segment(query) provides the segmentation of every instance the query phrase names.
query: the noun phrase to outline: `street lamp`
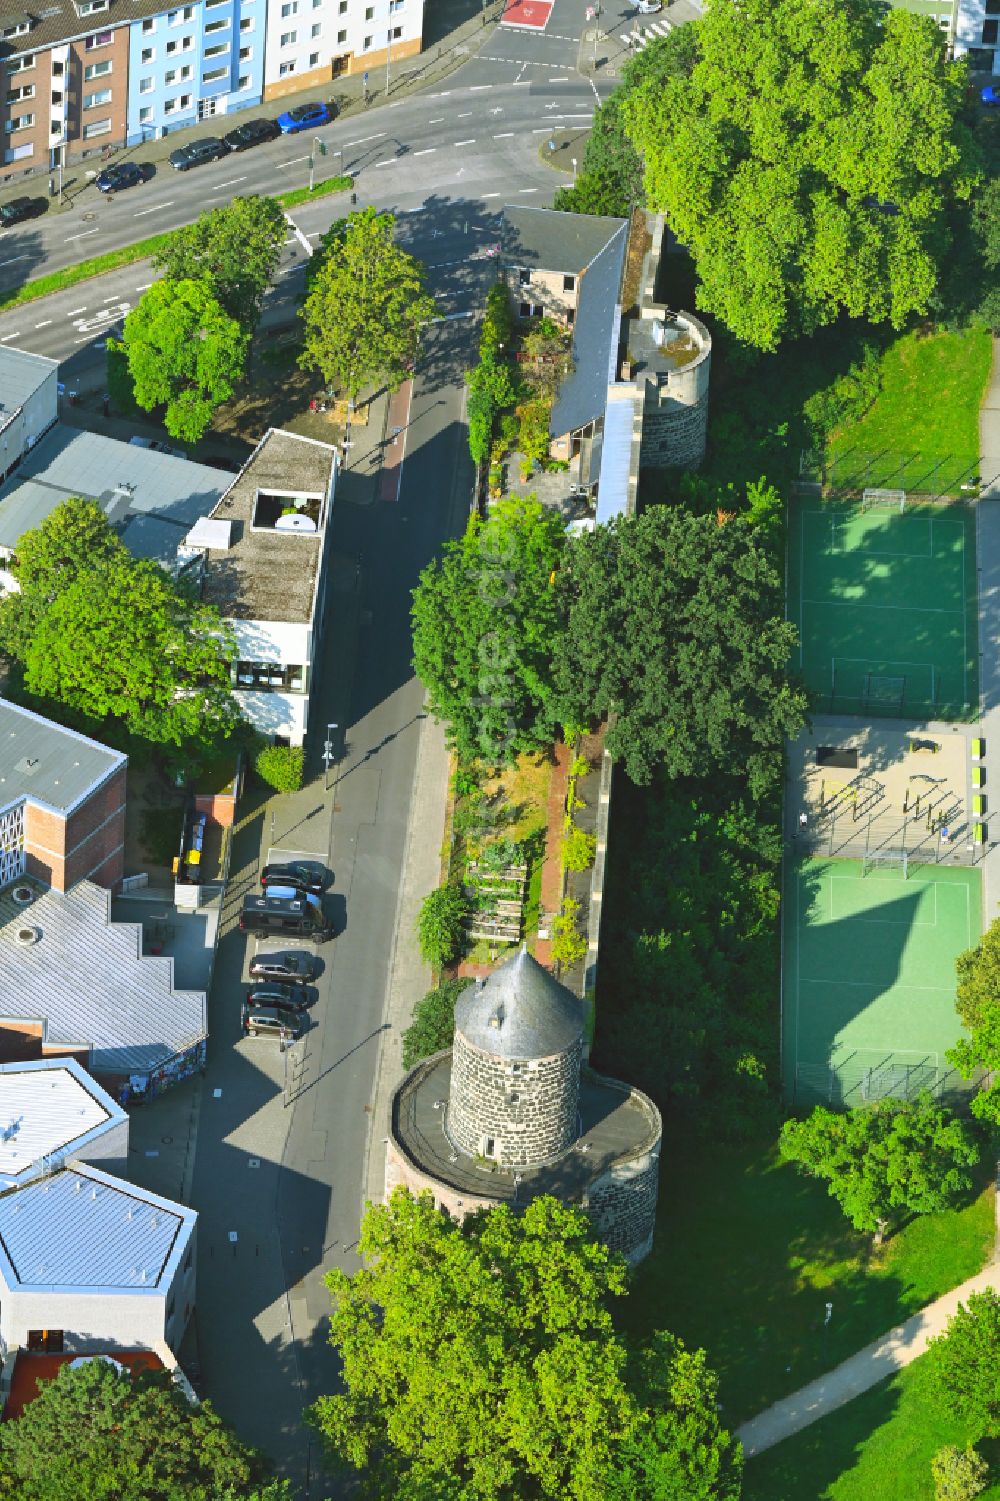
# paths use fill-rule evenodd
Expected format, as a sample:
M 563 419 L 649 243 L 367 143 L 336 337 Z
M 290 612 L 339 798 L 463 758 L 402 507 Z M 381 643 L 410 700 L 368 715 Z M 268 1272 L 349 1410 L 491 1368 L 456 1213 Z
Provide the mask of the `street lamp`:
M 327 737 L 323 752 L 324 768 L 324 791 L 329 791 L 329 774 L 331 767 L 335 762 L 335 756 L 333 742 L 333 734 L 339 727 L 337 723 L 333 722 L 327 724 Z
M 325 156 L 327 152 L 327 148 L 325 142 L 314 136 L 312 149 L 309 158 L 309 167 L 310 171 L 309 182 L 309 192 L 313 192 L 314 182 L 314 169 L 315 155 L 318 151 L 318 155 Z
M 391 25 L 387 30 L 387 49 L 386 72 L 386 84 L 385 93 L 387 97 L 390 90 L 390 72 L 391 50 L 392 30 Z

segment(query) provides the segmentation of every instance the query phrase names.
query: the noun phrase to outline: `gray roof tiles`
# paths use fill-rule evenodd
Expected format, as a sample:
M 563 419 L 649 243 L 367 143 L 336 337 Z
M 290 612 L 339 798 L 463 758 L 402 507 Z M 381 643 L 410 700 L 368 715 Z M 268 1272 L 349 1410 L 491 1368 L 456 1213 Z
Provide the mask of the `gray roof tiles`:
M 620 325 L 619 301 L 628 237 L 628 224 L 624 221 L 610 221 L 619 224 L 617 229 L 580 280 L 572 346 L 574 370 L 560 386 L 550 419 L 550 434 L 556 438 L 575 431 L 595 419 L 604 411 L 609 383 L 614 380 Z
M 566 1051 L 577 1043 L 583 1032 L 582 1003 L 523 948 L 518 954 L 494 970 L 483 983 L 472 986 L 461 994 L 455 1006 L 455 1027 L 471 1045 L 493 1056 L 524 1060 L 547 1057 Z
M 0 809 L 27 797 L 65 814 L 127 763 L 124 755 L 0 698 Z
M 163 0 L 111 0 L 109 9 L 82 17 L 72 0 L 45 0 L 45 4 L 32 6 L 26 10 L 4 7 L 5 13 L 0 23 L 0 28 L 10 25 L 24 15 L 33 22 L 28 32 L 0 40 L 0 59 L 34 52 L 65 41 L 128 24 L 134 20 L 154 15 L 166 10 Z
M 550 209 L 519 205 L 504 207 L 501 240 L 504 259 L 508 265 L 576 275 L 581 275 L 620 230 L 627 230 L 627 221 L 614 217 L 566 213 Z

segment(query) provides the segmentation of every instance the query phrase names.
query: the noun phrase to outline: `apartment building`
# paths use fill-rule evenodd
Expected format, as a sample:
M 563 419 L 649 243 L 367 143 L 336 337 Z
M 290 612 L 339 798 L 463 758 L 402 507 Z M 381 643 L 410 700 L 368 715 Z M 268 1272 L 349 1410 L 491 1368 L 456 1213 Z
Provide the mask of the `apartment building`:
M 264 65 L 264 99 L 274 99 L 321 84 L 341 75 L 369 71 L 371 92 L 385 87 L 386 72 L 421 51 L 423 0 L 331 0 L 268 0 Z
M 1000 73 L 1000 0 L 958 0 L 955 22 L 955 52 L 957 56 L 968 55 L 970 65 L 976 69 L 989 72 L 996 76 Z
M 259 104 L 263 93 L 266 0 L 199 0 L 132 22 L 129 53 L 129 88 L 127 139 L 130 144 L 166 135 L 170 131 Z

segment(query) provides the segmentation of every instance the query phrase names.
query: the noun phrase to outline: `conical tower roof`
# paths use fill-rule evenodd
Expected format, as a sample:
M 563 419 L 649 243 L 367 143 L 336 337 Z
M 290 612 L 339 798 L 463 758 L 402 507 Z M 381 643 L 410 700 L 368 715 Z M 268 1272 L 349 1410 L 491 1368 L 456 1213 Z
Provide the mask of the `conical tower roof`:
M 569 1050 L 583 1033 L 583 1011 L 581 1001 L 522 947 L 519 953 L 492 972 L 484 982 L 464 991 L 455 1005 L 455 1026 L 473 1047 L 495 1056 L 518 1059 L 543 1058 Z

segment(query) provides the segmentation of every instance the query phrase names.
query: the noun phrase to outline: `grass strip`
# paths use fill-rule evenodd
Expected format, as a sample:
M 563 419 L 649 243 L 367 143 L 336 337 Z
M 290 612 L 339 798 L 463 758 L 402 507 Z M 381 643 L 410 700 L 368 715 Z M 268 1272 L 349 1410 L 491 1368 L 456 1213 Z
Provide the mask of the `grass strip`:
M 171 230 L 80 262 L 75 265 L 28 281 L 18 288 L 0 292 L 0 310 L 17 307 L 70 288 L 79 283 L 154 256 L 166 247 L 173 235 Z M 307 187 L 276 195 L 276 201 L 286 209 L 328 194 L 349 190 L 353 185 L 353 178 L 348 174 L 319 182 L 311 192 Z

